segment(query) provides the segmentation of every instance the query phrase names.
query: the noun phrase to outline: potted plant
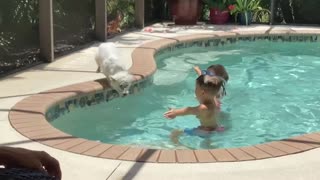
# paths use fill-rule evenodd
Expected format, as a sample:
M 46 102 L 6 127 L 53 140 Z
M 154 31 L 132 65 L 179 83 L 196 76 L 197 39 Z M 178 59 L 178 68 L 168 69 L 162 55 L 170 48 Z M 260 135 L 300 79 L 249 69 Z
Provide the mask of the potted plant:
M 171 10 L 171 14 L 174 22 L 178 25 L 192 25 L 196 24 L 199 18 L 200 13 L 201 9 L 201 0 L 168 0 L 169 2 L 169 6 Z
M 231 14 L 235 14 L 236 21 L 238 20 L 241 25 L 249 25 L 251 24 L 253 15 L 261 11 L 269 11 L 265 9 L 263 9 L 260 5 L 260 0 L 236 0 L 233 10 L 230 11 Z
M 230 14 L 229 16 L 229 10 L 233 10 L 231 9 L 235 7 L 233 5 L 229 5 L 228 0 L 204 0 L 204 1 L 208 6 L 210 10 L 210 12 L 209 19 L 212 24 L 224 24 L 227 22 L 228 22 Z

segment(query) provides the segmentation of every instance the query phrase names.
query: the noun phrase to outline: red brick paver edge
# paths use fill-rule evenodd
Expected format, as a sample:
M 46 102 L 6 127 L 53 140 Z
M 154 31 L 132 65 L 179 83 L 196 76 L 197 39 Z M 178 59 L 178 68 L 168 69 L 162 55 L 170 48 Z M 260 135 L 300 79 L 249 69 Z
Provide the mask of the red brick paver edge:
M 45 117 L 46 111 L 52 106 L 68 98 L 74 97 L 109 88 L 108 84 L 102 79 L 94 81 L 80 83 L 50 90 L 28 97 L 17 103 L 9 112 L 9 120 L 13 128 L 26 137 L 30 139 L 46 145 L 55 148 L 79 154 L 103 158 L 142 162 L 175 163 L 201 163 L 224 162 L 233 162 L 264 159 L 288 155 L 297 153 L 320 147 L 320 133 L 307 134 L 283 140 L 246 147 L 225 149 L 199 150 L 158 150 L 133 147 L 122 145 L 115 145 L 96 142 L 72 136 L 56 129 L 48 123 Z M 156 70 L 156 64 L 154 58 L 155 53 L 160 49 L 177 43 L 215 38 L 227 38 L 231 37 L 276 35 L 280 36 L 291 35 L 320 35 L 320 32 L 310 31 L 281 31 L 263 32 L 256 31 L 254 32 L 247 32 L 239 33 L 227 32 L 207 34 L 200 34 L 189 36 L 184 36 L 167 39 L 158 40 L 144 44 L 133 51 L 132 56 L 132 66 L 129 71 L 136 76 L 136 80 L 140 80 L 152 75 Z

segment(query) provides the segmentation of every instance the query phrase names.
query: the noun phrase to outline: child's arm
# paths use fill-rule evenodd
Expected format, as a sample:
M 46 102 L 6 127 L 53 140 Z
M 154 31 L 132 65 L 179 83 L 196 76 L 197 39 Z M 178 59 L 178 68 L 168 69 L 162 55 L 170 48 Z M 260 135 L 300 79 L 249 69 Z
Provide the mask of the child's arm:
M 198 115 L 200 112 L 201 111 L 206 109 L 207 108 L 202 105 L 200 105 L 196 107 L 188 107 L 180 109 L 171 109 L 165 113 L 164 112 L 164 117 L 168 118 L 169 119 L 173 119 L 177 116 L 194 115 Z
M 199 66 L 195 66 L 194 69 L 198 76 L 199 76 L 203 73 L 201 73 L 201 68 L 200 70 Z

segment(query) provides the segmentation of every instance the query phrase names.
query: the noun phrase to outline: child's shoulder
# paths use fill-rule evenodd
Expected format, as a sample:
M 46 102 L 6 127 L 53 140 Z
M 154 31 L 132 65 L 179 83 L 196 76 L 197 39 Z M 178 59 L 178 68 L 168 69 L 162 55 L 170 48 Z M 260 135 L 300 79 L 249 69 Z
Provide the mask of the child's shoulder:
M 204 104 L 200 104 L 198 107 L 199 110 L 201 111 L 205 111 L 209 109 L 208 105 Z

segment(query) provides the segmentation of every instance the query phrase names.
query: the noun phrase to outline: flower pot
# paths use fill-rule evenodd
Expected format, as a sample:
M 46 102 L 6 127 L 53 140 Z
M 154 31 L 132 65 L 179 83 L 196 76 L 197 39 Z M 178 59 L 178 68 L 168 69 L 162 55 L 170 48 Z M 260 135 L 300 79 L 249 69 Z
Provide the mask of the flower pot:
M 211 8 L 210 11 L 210 22 L 213 24 L 224 24 L 228 22 L 229 18 L 230 14 L 229 16 L 229 11 L 225 10 L 226 11 L 222 11 L 220 10 L 215 8 Z
M 194 25 L 196 24 L 200 14 L 201 6 L 200 0 L 169 0 L 169 3 L 173 20 L 177 25 Z
M 238 14 L 238 20 L 240 25 L 250 25 L 252 21 L 252 12 L 248 11 L 241 13 Z

